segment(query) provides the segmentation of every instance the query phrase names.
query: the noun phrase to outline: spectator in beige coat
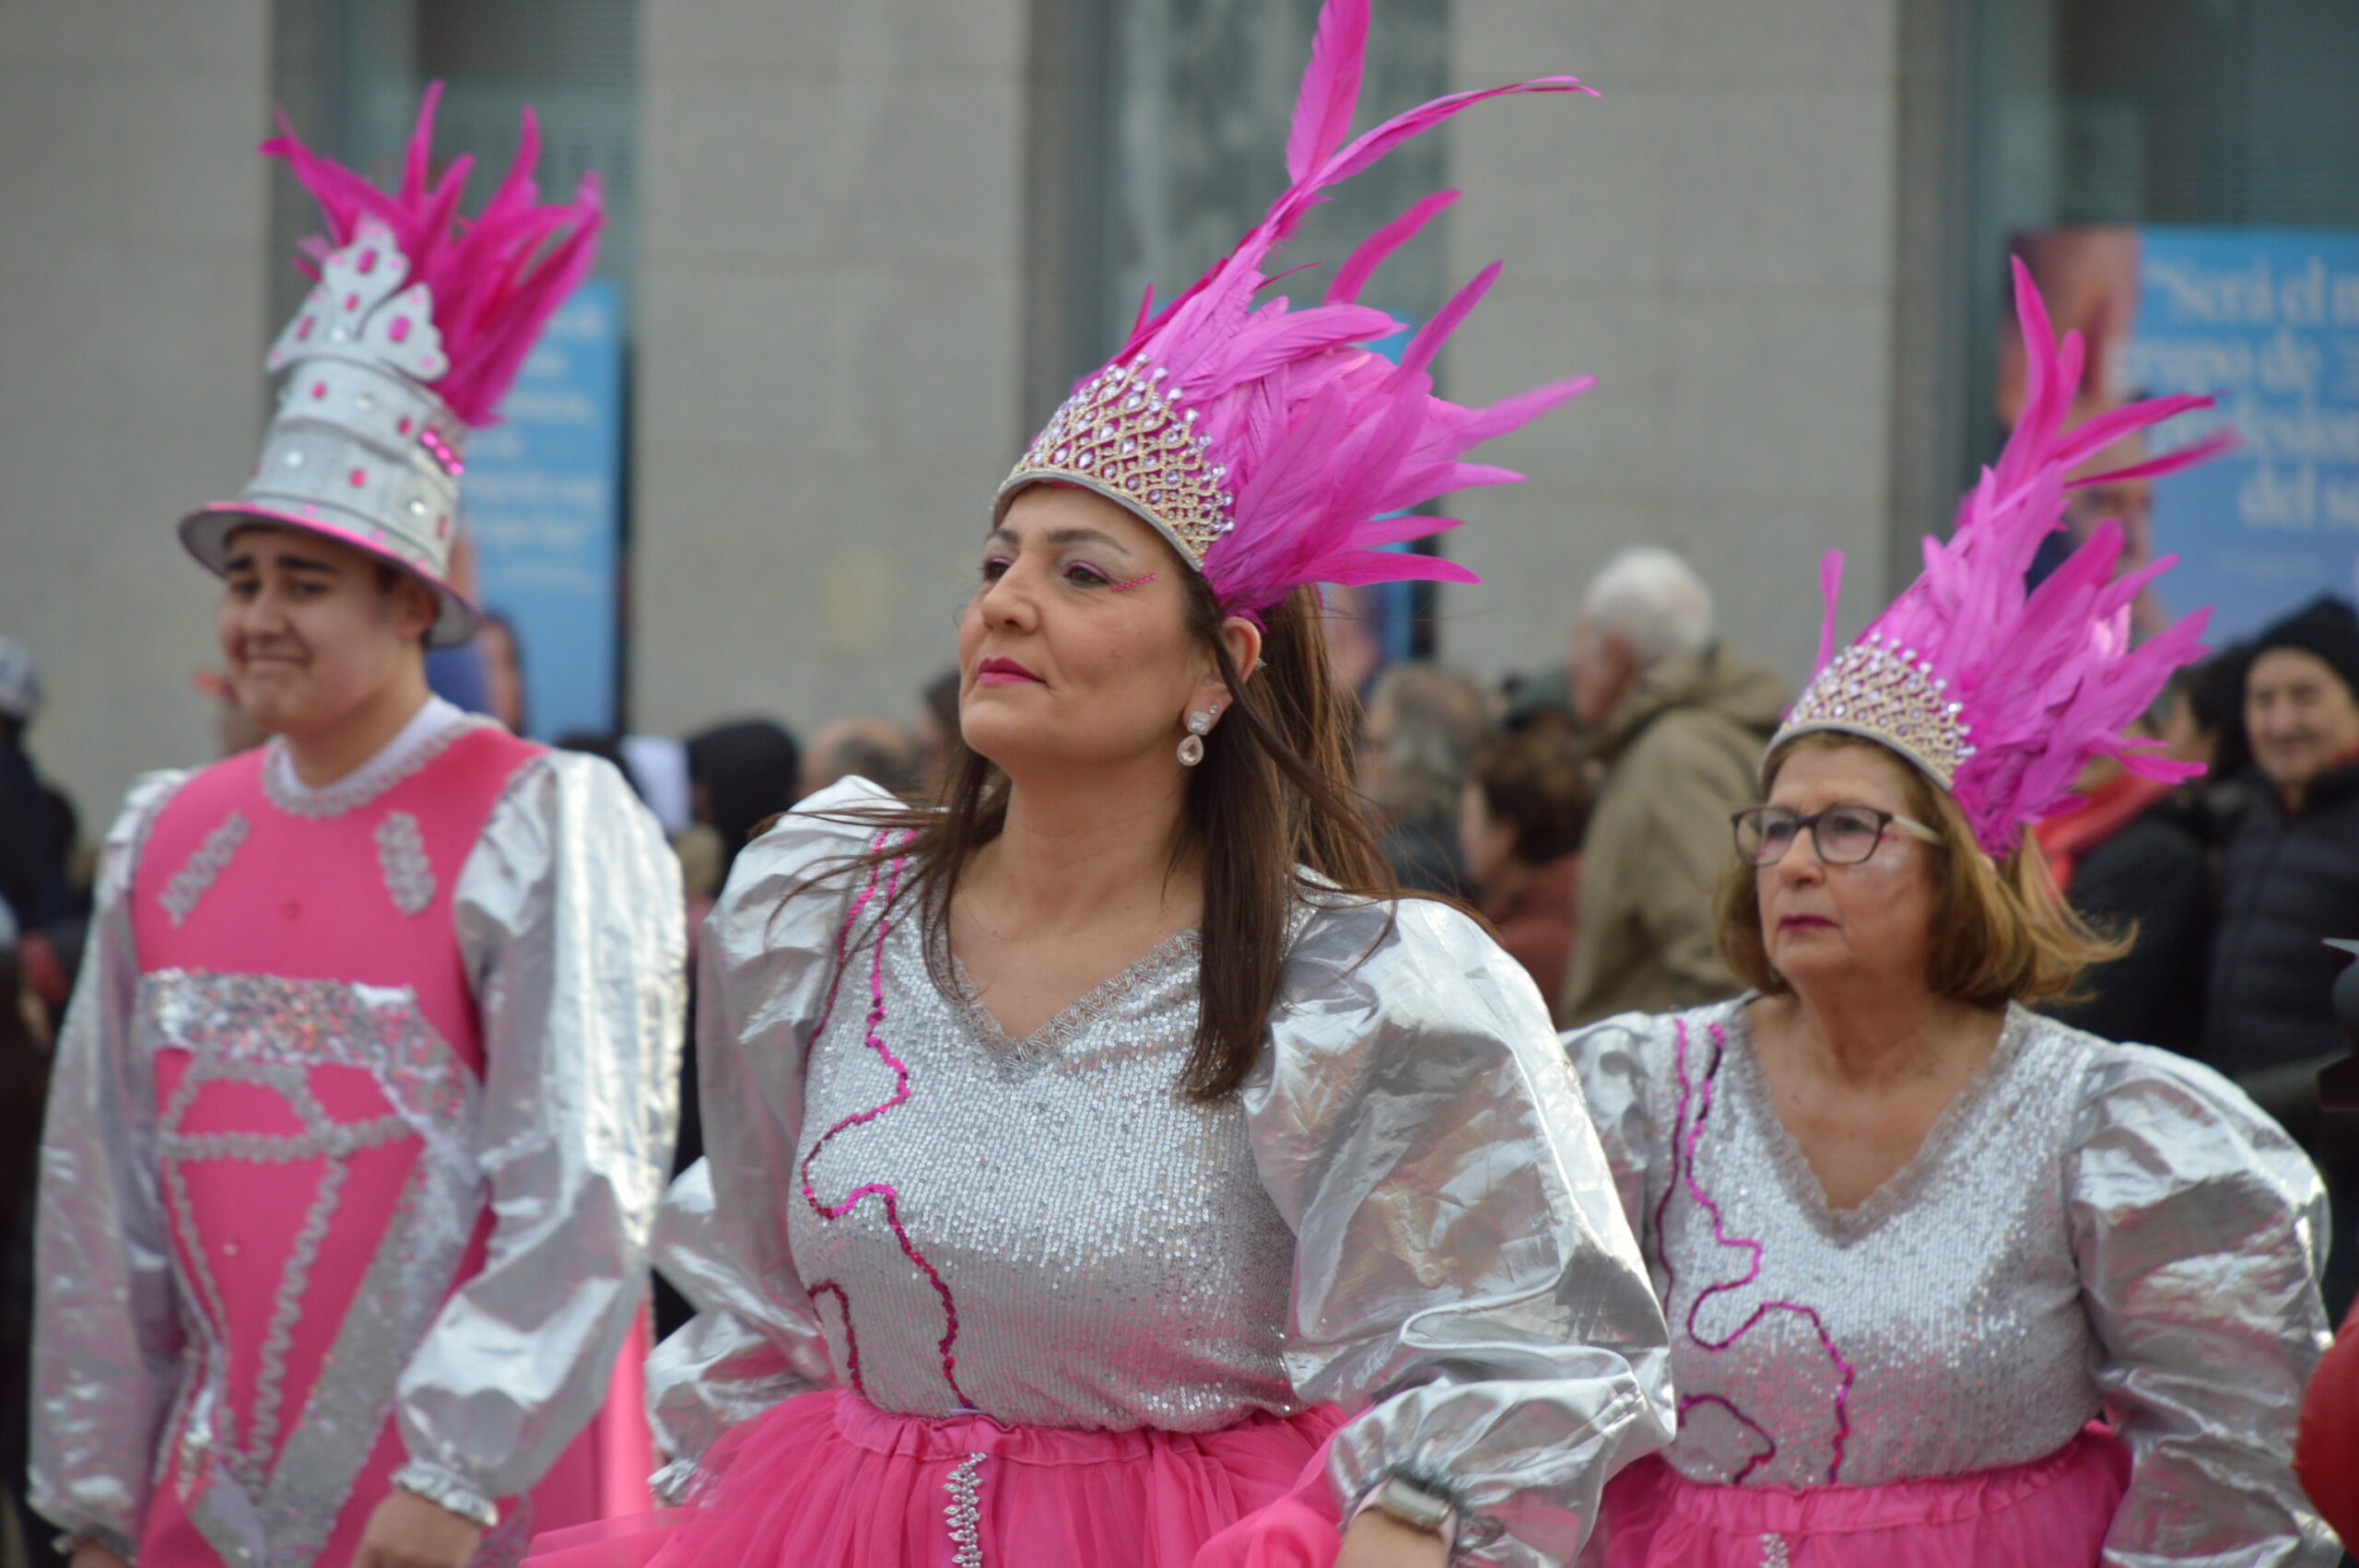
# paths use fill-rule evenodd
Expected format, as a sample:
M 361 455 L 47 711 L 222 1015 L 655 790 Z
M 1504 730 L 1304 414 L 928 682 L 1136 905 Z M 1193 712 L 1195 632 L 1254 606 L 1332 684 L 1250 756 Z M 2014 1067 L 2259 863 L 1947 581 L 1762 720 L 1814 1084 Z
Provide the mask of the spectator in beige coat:
M 1791 696 L 1781 678 L 1729 652 L 1715 640 L 1712 595 L 1683 559 L 1665 549 L 1627 550 L 1607 564 L 1589 588 L 1577 621 L 1570 671 L 1576 710 L 1595 735 L 1602 778 L 1584 845 L 1574 962 L 1556 1011 L 1559 1023 L 1574 1027 L 1625 1012 L 1666 1012 L 1732 995 L 1740 986 L 1715 951 L 1717 889 L 1726 863 L 1730 816 L 1757 801 L 1757 764 Z

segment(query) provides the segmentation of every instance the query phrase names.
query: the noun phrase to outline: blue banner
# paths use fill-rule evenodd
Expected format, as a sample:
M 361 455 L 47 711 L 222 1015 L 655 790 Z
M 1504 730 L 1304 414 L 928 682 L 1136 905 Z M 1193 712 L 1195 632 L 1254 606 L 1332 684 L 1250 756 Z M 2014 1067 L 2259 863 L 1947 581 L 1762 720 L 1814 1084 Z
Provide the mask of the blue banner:
M 2218 414 L 2184 417 L 2157 432 L 2158 445 L 2180 446 L 2227 422 L 2242 444 L 2227 456 L 2156 482 L 2154 494 L 2154 548 L 2182 559 L 2156 586 L 2165 608 L 2175 616 L 2208 603 L 2215 607 L 2210 639 L 2215 647 L 2252 634 L 2322 592 L 2359 597 L 2359 234 L 2156 227 L 2138 230 L 2139 304 L 2118 378 L 2133 396 L 2206 392 L 2222 402 Z
M 553 319 L 500 408 L 501 422 L 476 433 L 469 444 L 464 487 L 465 519 L 477 551 L 478 594 L 484 610 L 506 621 L 514 632 L 522 669 L 527 732 L 545 741 L 574 730 L 610 734 L 616 727 L 621 509 L 623 311 L 620 291 L 610 279 L 586 282 Z

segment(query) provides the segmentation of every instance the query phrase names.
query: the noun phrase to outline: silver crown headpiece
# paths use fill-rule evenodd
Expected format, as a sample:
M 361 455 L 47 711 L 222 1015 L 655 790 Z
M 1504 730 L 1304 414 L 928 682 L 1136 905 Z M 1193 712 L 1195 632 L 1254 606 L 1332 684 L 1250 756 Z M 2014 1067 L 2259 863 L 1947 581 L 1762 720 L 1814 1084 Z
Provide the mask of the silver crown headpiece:
M 1884 744 L 1902 754 L 1947 790 L 1954 790 L 1957 769 L 1977 753 L 1960 702 L 1951 699 L 1947 679 L 1936 675 L 1931 661 L 1872 632 L 1835 657 L 1803 692 L 1767 750 L 1771 755 L 1789 739 L 1805 733 L 1832 731 L 1857 735 Z

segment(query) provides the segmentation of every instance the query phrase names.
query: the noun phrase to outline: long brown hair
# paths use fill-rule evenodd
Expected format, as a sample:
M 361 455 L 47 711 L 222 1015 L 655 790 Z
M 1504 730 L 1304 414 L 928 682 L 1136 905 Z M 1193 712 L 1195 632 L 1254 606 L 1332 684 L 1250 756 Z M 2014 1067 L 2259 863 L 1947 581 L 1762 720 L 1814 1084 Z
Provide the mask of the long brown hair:
M 1224 617 L 1207 584 L 1193 571 L 1186 573 L 1188 630 L 1210 649 L 1230 696 L 1226 719 L 1206 740 L 1204 760 L 1191 771 L 1174 867 L 1191 851 L 1201 855 L 1203 886 L 1200 957 L 1200 1021 L 1180 1082 L 1193 1097 L 1212 1100 L 1238 1090 L 1259 1056 L 1285 956 L 1290 920 L 1304 895 L 1378 900 L 1400 896 L 1360 806 L 1353 741 L 1357 698 L 1333 683 L 1320 605 L 1314 589 L 1301 588 L 1259 615 L 1264 631 L 1260 667 L 1248 683 L 1216 636 Z M 864 869 L 888 858 L 906 860 L 898 898 L 916 898 L 937 981 L 947 987 L 949 915 L 958 882 L 973 854 L 1003 830 L 1009 778 L 953 730 L 945 784 L 932 808 L 859 812 L 855 821 L 897 834 L 893 846 L 847 862 Z

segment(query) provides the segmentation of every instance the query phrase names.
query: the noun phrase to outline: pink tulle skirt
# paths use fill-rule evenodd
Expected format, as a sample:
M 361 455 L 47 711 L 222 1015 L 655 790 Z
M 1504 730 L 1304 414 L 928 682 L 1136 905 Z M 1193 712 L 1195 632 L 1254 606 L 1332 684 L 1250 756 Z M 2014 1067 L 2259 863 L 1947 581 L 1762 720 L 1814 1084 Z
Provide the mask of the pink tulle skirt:
M 1339 1549 L 1339 1512 L 1324 1476 L 1325 1443 L 1342 1419 L 1331 1407 L 1288 1418 L 1257 1417 L 1215 1433 L 1107 1432 L 1003 1425 L 983 1416 L 940 1420 L 884 1413 L 847 1390 L 799 1395 L 730 1433 L 707 1459 L 697 1499 L 685 1507 L 545 1535 L 535 1541 L 529 1568 L 1332 1568 Z
M 1603 1550 L 1583 1559 L 1608 1568 L 2094 1568 L 2129 1479 L 2129 1458 L 2113 1437 L 2093 1427 L 2057 1452 L 2027 1464 L 1957 1477 L 1860 1486 L 1801 1489 L 1708 1485 L 1685 1480 L 1657 1457 L 1641 1460 L 1609 1483 L 1603 1508 Z

